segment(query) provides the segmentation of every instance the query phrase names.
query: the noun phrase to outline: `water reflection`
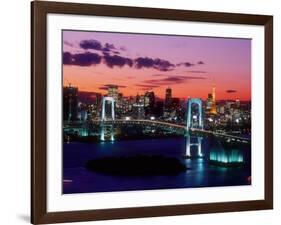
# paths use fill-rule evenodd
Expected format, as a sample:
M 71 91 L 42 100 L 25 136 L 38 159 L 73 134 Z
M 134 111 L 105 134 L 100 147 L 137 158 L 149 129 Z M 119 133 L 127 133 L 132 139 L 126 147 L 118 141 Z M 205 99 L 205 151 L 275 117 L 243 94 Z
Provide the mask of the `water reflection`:
M 220 139 L 208 137 L 197 137 L 192 136 L 180 137 L 133 140 L 120 140 L 110 141 L 111 136 L 110 128 L 105 128 L 105 141 L 86 143 L 78 142 L 64 143 L 63 166 L 63 179 L 73 181 L 71 182 L 63 182 L 63 193 L 76 193 L 99 192 L 115 191 L 144 190 L 172 188 L 206 187 L 221 186 L 246 185 L 250 184 L 251 168 L 251 145 L 245 145 L 243 146 L 225 142 Z M 176 175 L 146 176 L 113 176 L 88 170 L 84 167 L 89 160 L 107 157 L 137 156 L 137 155 L 158 155 L 178 158 L 183 161 L 188 169 L 185 171 Z M 191 157 L 182 157 L 187 153 Z M 200 153 L 204 157 L 197 157 Z

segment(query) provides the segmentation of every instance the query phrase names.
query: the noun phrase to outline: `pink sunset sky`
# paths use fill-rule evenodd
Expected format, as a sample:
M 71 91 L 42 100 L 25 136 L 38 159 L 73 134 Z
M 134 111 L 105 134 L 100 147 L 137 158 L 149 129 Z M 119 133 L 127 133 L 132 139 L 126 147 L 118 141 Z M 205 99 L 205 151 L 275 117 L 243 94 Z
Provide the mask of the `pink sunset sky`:
M 251 100 L 251 39 L 219 38 L 183 36 L 157 35 L 99 32 L 71 31 L 63 31 L 63 83 L 65 87 L 70 83 L 74 86 L 78 87 L 80 91 L 106 93 L 107 85 L 114 84 L 119 86 L 119 90 L 125 96 L 134 96 L 137 94 L 143 94 L 147 91 L 154 91 L 157 97 L 164 98 L 166 88 L 171 86 L 173 93 L 173 97 L 185 98 L 192 97 L 197 97 L 205 99 L 210 91 L 214 82 L 216 86 L 216 96 L 217 100 L 230 99 Z

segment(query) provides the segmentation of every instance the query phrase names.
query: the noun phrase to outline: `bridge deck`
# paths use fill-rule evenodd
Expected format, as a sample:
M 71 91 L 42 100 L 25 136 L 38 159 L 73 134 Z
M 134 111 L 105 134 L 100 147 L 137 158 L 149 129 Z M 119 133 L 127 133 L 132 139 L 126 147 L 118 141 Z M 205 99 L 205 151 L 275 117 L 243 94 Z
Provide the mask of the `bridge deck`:
M 127 120 L 119 119 L 115 119 L 113 120 L 92 120 L 91 122 L 95 124 L 102 124 L 100 123 L 107 124 L 137 124 L 146 125 L 159 126 L 172 128 L 181 130 L 186 131 L 187 129 L 186 125 L 183 125 L 171 123 L 163 121 L 150 120 L 142 119 L 133 119 Z M 217 137 L 221 137 L 226 138 L 243 141 L 246 142 L 250 142 L 251 140 L 252 139 L 248 138 L 221 133 L 216 132 L 212 131 L 195 128 L 190 128 L 191 133 L 192 132 L 197 132 L 203 134 L 208 134 L 213 135 Z M 68 124 L 74 126 L 80 126 L 84 124 L 82 123 L 76 123 L 75 125 L 73 124 Z

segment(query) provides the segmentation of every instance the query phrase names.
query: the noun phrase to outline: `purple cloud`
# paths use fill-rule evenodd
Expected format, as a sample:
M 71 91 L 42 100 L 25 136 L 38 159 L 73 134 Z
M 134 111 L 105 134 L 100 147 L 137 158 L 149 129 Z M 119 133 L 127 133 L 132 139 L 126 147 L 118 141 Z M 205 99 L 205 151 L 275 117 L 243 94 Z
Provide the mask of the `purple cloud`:
M 112 86 L 116 86 L 118 88 L 125 88 L 128 86 L 120 85 L 110 84 L 106 84 L 98 88 L 101 90 L 108 90 L 108 88 Z
M 152 79 L 144 81 L 144 82 L 149 84 L 152 85 L 157 85 L 159 86 L 164 85 L 168 85 L 184 83 L 188 81 L 189 80 L 202 80 L 206 79 L 205 77 L 195 76 L 187 76 L 175 75 L 171 75 L 165 78 L 159 79 Z
M 151 89 L 159 87 L 159 85 L 155 85 L 143 84 L 136 84 L 134 85 L 141 88 L 141 90 L 151 90 Z
M 68 65 L 72 65 L 73 63 L 72 54 L 69 52 L 64 52 L 63 55 L 63 64 Z
M 63 55 L 63 64 L 68 65 L 86 66 L 96 65 L 97 64 L 101 63 L 101 61 L 102 57 L 99 55 L 95 53 L 92 53 L 88 52 L 82 53 L 72 54 L 68 52 L 64 52 Z
M 108 87 L 113 86 L 117 86 L 119 88 L 126 88 L 128 86 L 122 85 L 108 84 L 104 85 Z
M 133 60 L 129 58 L 124 57 L 117 55 L 113 55 L 113 56 L 106 54 L 103 58 L 105 63 L 108 67 L 113 68 L 115 66 L 122 67 L 126 65 L 128 65 L 130 67 L 134 66 L 133 65 Z
M 120 51 L 127 51 L 126 47 L 122 46 L 117 48 L 113 43 L 107 43 L 103 44 L 99 41 L 94 39 L 84 40 L 80 41 L 79 45 L 81 49 L 86 50 L 94 50 L 102 52 L 103 56 L 103 61 L 108 67 L 112 68 L 115 66 L 122 67 L 126 65 L 130 67 L 134 66 L 134 67 L 138 69 L 147 68 L 152 68 L 164 72 L 173 70 L 176 66 L 180 66 L 189 67 L 196 65 L 189 62 L 183 62 L 176 64 L 176 65 L 167 60 L 162 59 L 158 58 L 142 57 L 138 57 L 134 59 L 128 58 L 120 55 Z M 67 54 L 65 57 L 65 65 L 72 65 L 74 57 L 76 61 L 82 61 L 81 66 L 92 65 L 91 60 L 87 61 L 82 54 L 91 54 L 89 53 L 81 53 L 81 55 L 77 54 L 74 54 L 71 60 Z M 196 63 L 199 65 L 204 64 L 203 60 Z M 64 44 L 70 44 L 69 42 Z M 76 65 L 80 65 L 78 62 Z M 89 58 L 89 56 L 85 58 Z
M 227 92 L 225 93 L 236 93 L 237 91 L 238 90 L 229 89 L 225 91 Z
M 114 45 L 114 44 L 107 43 L 106 42 L 104 46 L 100 41 L 92 39 L 88 40 L 82 40 L 79 45 L 80 45 L 81 48 L 85 50 L 91 49 L 94 50 L 101 51 L 105 54 L 109 54 L 111 52 L 115 54 L 119 54 L 119 53 Z
M 113 53 L 117 51 L 113 51 L 116 49 L 114 45 L 112 44 L 106 43 L 105 46 L 103 46 L 101 50 L 105 53 L 105 52 L 109 52 L 108 53 L 112 51 Z
M 137 69 L 146 68 L 153 68 L 162 71 L 168 71 L 173 69 L 175 65 L 166 60 L 160 59 L 158 58 L 154 59 L 147 57 L 139 57 L 134 60 L 135 64 L 135 66 Z
M 192 73 L 202 73 L 200 74 L 204 73 L 208 73 L 206 71 L 196 70 L 189 70 L 191 71 L 187 71 L 185 72 Z
M 167 74 L 152 74 L 152 76 L 159 77 L 167 76 Z
M 154 68 L 159 70 L 162 71 L 169 71 L 173 69 L 174 68 L 174 64 L 173 64 L 166 60 L 163 60 L 158 58 L 154 60 Z
M 86 50 L 91 49 L 98 50 L 102 50 L 102 45 L 99 41 L 92 39 L 90 40 L 82 40 L 79 45 L 80 45 L 81 48 Z
M 106 43 L 105 46 L 106 47 L 110 49 L 115 49 L 115 46 L 112 44 Z
M 126 51 L 127 50 L 126 47 L 122 46 L 120 48 L 121 51 Z
M 63 41 L 63 44 L 69 46 L 69 47 L 73 47 L 75 46 L 71 43 L 67 41 Z
M 181 62 L 183 63 L 178 63 L 177 66 L 181 66 L 190 67 L 195 65 L 189 62 Z
M 140 69 L 144 67 L 149 68 L 153 67 L 154 61 L 152 58 L 144 57 L 146 58 L 142 57 L 138 57 L 140 58 L 135 59 L 136 66 L 139 70 Z

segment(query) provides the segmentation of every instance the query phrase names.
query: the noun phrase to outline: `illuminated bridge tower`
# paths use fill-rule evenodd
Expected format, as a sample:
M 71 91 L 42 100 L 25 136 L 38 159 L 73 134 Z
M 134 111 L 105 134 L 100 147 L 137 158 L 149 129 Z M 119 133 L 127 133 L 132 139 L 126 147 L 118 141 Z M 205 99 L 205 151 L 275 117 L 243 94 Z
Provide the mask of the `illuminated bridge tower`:
M 196 104 L 198 107 L 198 121 L 197 128 L 202 129 L 203 129 L 203 119 L 202 104 L 202 100 L 198 98 L 190 98 L 187 103 L 187 130 L 188 132 L 189 131 L 191 127 L 192 129 L 194 126 L 192 114 L 192 105 Z M 191 152 L 191 146 L 197 146 L 197 153 L 196 157 L 201 157 L 203 156 L 202 151 L 202 137 L 193 137 L 187 132 L 186 140 L 186 157 L 192 157 Z M 191 140 L 195 140 L 195 142 L 191 142 Z
M 115 120 L 115 114 L 114 107 L 115 101 L 113 97 L 103 97 L 102 102 L 102 121 L 106 120 L 105 113 L 105 106 L 107 101 L 110 102 L 111 106 L 111 119 L 114 120 Z
M 189 129 L 193 127 L 192 112 L 192 106 L 193 104 L 197 104 L 198 106 L 198 118 L 199 116 L 198 128 L 203 129 L 203 121 L 202 104 L 202 100 L 198 98 L 190 98 L 187 103 L 187 131 L 189 131 Z
M 114 109 L 115 101 L 113 97 L 103 97 L 102 102 L 102 114 L 100 127 L 101 127 L 100 135 L 101 133 L 100 139 L 101 141 L 105 141 L 106 140 L 106 136 L 110 136 L 110 141 L 114 141 L 114 132 L 112 123 L 111 125 L 104 124 L 106 123 L 104 122 L 107 121 L 105 109 L 106 102 L 110 102 L 111 106 L 111 117 L 110 119 L 114 121 L 115 119 L 115 113 Z M 106 133 L 111 133 L 108 135 L 106 135 Z

